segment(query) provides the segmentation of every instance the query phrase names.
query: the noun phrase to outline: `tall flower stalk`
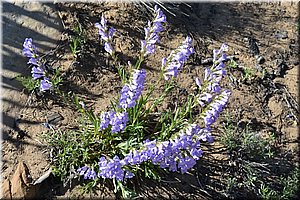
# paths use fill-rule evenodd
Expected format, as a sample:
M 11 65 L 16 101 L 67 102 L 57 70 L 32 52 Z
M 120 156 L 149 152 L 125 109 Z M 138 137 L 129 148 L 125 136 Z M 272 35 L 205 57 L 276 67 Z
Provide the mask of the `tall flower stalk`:
M 182 68 L 184 65 L 184 64 L 188 59 L 191 54 L 194 53 L 194 50 L 192 46 L 191 47 L 192 41 L 193 40 L 189 37 L 187 37 L 177 49 L 172 51 L 170 55 L 166 58 L 163 58 L 162 61 L 162 69 L 165 80 L 169 80 L 171 76 L 176 78 L 179 72 Z
M 115 50 L 112 43 L 113 37 L 116 30 L 116 29 L 112 27 L 110 29 L 107 25 L 107 21 L 103 15 L 102 14 L 100 23 L 95 23 L 95 27 L 98 28 L 100 37 L 105 43 L 104 42 L 104 47 L 105 51 L 109 53 L 112 57 L 114 61 L 115 63 L 117 59 L 117 58 L 115 54 Z
M 40 91 L 43 92 L 51 89 L 53 84 L 52 83 L 47 75 L 47 73 L 48 73 L 37 52 L 36 47 L 32 42 L 32 38 L 26 38 L 24 42 L 23 47 L 22 54 L 30 59 L 29 60 L 27 63 L 33 66 L 31 72 L 33 80 L 42 79 L 40 82 Z
M 152 22 L 148 21 L 147 27 L 144 28 L 145 34 L 145 39 L 141 41 L 141 48 L 140 59 L 143 60 L 146 55 L 153 54 L 155 51 L 155 44 L 159 42 L 159 37 L 158 33 L 163 31 L 164 29 L 162 23 L 165 23 L 166 21 L 166 17 L 165 15 L 157 5 L 154 6 L 155 16 Z

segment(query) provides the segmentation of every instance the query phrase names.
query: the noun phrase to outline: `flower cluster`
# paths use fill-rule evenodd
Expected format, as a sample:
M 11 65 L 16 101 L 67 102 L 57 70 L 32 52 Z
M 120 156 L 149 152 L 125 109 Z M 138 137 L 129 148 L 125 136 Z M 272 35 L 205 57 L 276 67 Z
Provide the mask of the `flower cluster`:
M 113 47 L 112 46 L 112 39 L 114 34 L 116 30 L 117 29 L 112 28 L 108 28 L 107 25 L 107 21 L 103 15 L 101 17 L 101 22 L 99 23 L 95 23 L 95 27 L 99 29 L 99 34 L 101 38 L 101 39 L 105 41 L 104 47 L 107 52 L 111 55 L 113 56 L 115 51 Z
M 138 165 L 143 162 L 150 161 L 154 164 L 158 164 L 162 168 L 169 168 L 170 171 L 176 171 L 180 169 L 180 173 L 185 173 L 190 169 L 196 164 L 196 160 L 199 160 L 203 153 L 203 152 L 200 148 L 200 140 L 205 141 L 211 142 L 213 141 L 212 137 L 210 133 L 210 129 L 206 128 L 202 129 L 196 124 L 193 124 L 188 126 L 185 130 L 180 131 L 174 138 L 167 141 L 159 142 L 155 140 L 152 141 L 148 140 L 144 141 L 143 146 L 138 150 L 131 150 L 122 160 L 117 156 L 116 156 L 108 161 L 105 157 L 101 157 L 98 163 L 99 167 L 98 177 L 122 180 L 125 178 L 131 178 L 135 175 L 129 171 L 125 171 L 121 168 L 127 165 Z M 95 176 L 87 166 L 83 166 L 77 170 L 81 174 L 79 175 L 84 175 L 84 178 L 88 177 L 92 180 Z
M 111 131 L 112 133 L 116 133 L 124 130 L 128 121 L 128 113 L 126 112 L 121 113 L 117 113 L 113 111 L 107 111 L 109 112 L 102 113 L 100 116 L 101 122 L 100 126 L 100 130 L 104 130 L 104 129 L 108 128 L 109 125 L 111 125 Z
M 158 41 L 159 43 L 159 38 L 158 33 L 163 31 L 164 29 L 162 25 L 163 22 L 166 22 L 166 17 L 162 11 L 161 10 L 156 4 L 154 8 L 155 12 L 155 17 L 153 21 L 152 22 L 148 21 L 148 25 L 145 29 L 144 27 L 145 33 L 145 40 L 142 40 L 141 43 L 141 52 L 143 56 L 154 53 L 155 49 L 155 45 Z
M 220 50 L 213 50 L 213 66 L 210 68 L 206 68 L 204 74 L 204 84 L 201 84 L 200 78 L 196 78 L 196 83 L 202 92 L 198 96 L 198 102 L 202 107 L 208 103 L 209 104 L 204 111 L 202 115 L 204 122 L 206 127 L 208 127 L 215 122 L 219 114 L 227 102 L 231 93 L 227 90 L 221 91 L 220 82 L 222 78 L 226 73 L 225 68 L 223 61 L 226 60 L 226 54 L 223 52 L 228 50 L 227 44 L 222 44 Z
M 88 166 L 84 166 L 80 168 L 76 171 L 80 174 L 78 175 L 84 175 L 84 179 L 95 179 L 97 175 L 95 171 L 92 169 L 91 170 Z
M 227 90 L 224 90 L 221 94 L 215 97 L 214 101 L 211 101 L 213 102 L 209 104 L 202 116 L 203 119 L 206 127 L 208 127 L 215 122 L 218 117 L 220 112 L 222 111 L 224 106 L 227 104 L 231 92 Z
M 192 53 L 194 53 L 194 50 L 192 46 L 191 47 L 192 41 L 193 40 L 189 37 L 187 37 L 177 49 L 171 52 L 171 53 L 167 58 L 163 58 L 162 61 L 162 69 L 164 73 L 164 76 L 165 80 L 169 80 L 171 76 L 176 77 L 177 77 L 178 73 L 182 68 L 184 64 Z
M 225 66 L 223 62 L 226 58 L 226 54 L 224 53 L 228 48 L 227 44 L 222 44 L 220 50 L 213 50 L 213 59 L 214 65 L 210 68 L 206 68 L 204 72 L 204 84 L 201 84 L 200 78 L 196 78 L 196 83 L 201 91 L 201 93 L 198 97 L 198 101 L 201 106 L 205 106 L 205 103 L 210 103 L 212 99 L 214 94 L 219 94 L 221 91 L 220 82 L 222 78 L 226 73 L 225 68 Z M 221 54 L 219 59 L 217 56 L 218 55 Z
M 135 69 L 133 75 L 129 84 L 125 84 L 121 90 L 121 95 L 120 100 L 119 107 L 125 109 L 134 107 L 136 104 L 136 102 L 141 94 L 144 88 L 144 84 L 146 76 L 146 71 L 142 69 L 143 70 L 139 70 Z
M 40 91 L 44 91 L 48 90 L 52 88 L 52 83 L 49 78 L 49 77 L 46 76 L 47 72 L 46 68 L 45 67 L 42 63 L 36 49 L 35 45 L 32 44 L 32 38 L 26 38 L 23 45 L 23 52 L 22 50 L 23 55 L 29 58 L 30 58 L 27 64 L 29 64 L 33 65 L 31 72 L 34 80 L 38 79 L 42 79 L 40 83 Z
M 121 157 L 117 155 L 102 155 L 99 159 L 98 165 L 94 164 L 91 168 L 86 165 L 76 171 L 86 179 L 96 179 L 97 177 L 107 179 L 115 179 L 119 181 L 134 177 L 134 174 L 131 167 L 138 166 L 145 162 L 151 163 L 165 169 L 175 172 L 179 171 L 183 174 L 193 167 L 202 156 L 203 152 L 200 146 L 201 142 L 213 143 L 213 138 L 211 134 L 211 126 L 216 120 L 229 99 L 230 91 L 221 89 L 220 82 L 225 73 L 225 67 L 223 62 L 226 58 L 225 52 L 229 47 L 224 43 L 219 50 L 214 50 L 213 54 L 213 67 L 205 69 L 203 84 L 198 77 L 196 83 L 200 89 L 200 93 L 195 97 L 202 108 L 201 118 L 203 119 L 205 126 L 199 126 L 196 124 L 190 124 L 186 127 L 173 135 L 165 141 L 161 141 L 156 138 L 146 140 L 137 147 L 130 147 L 129 150 L 125 150 L 127 153 Z M 140 71 L 138 63 L 136 66 L 129 81 L 122 87 L 118 109 L 122 112 L 109 111 L 101 114 L 100 119 L 100 131 L 111 127 L 111 132 L 116 133 L 124 130 L 128 121 L 127 108 L 133 108 L 141 95 L 143 90 L 146 76 L 146 71 L 142 69 Z M 194 51 L 191 38 L 187 36 L 177 49 L 173 50 L 167 58 L 162 58 L 162 70 L 165 80 L 170 80 L 171 77 L 177 77 L 179 72 L 183 67 L 185 63 Z M 148 25 L 145 29 L 145 40 L 141 40 L 141 56 L 140 61 L 143 61 L 143 57 L 155 51 L 155 45 L 159 40 L 158 33 L 164 30 L 162 23 L 166 21 L 166 17 L 159 8 L 155 5 L 155 17 L 152 22 L 148 21 Z M 110 44 L 115 29 L 107 29 L 105 18 L 102 16 L 100 24 L 96 23 L 101 37 L 105 42 L 105 50 L 113 55 L 114 51 Z

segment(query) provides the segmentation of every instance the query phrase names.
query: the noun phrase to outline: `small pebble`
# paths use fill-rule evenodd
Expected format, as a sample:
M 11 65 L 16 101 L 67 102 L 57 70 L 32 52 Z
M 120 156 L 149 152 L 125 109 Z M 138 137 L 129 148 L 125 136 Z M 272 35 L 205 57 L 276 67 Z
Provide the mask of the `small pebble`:
M 255 66 L 258 71 L 262 71 L 262 67 L 258 64 Z
M 295 65 L 299 65 L 299 61 L 297 60 L 296 60 L 292 62 L 294 66 Z
M 278 31 L 275 33 L 275 37 L 278 39 L 284 39 L 288 38 L 288 34 L 287 31 Z
M 264 57 L 263 57 L 259 55 L 257 56 L 255 56 L 257 60 L 258 65 L 259 64 L 263 64 L 265 61 Z

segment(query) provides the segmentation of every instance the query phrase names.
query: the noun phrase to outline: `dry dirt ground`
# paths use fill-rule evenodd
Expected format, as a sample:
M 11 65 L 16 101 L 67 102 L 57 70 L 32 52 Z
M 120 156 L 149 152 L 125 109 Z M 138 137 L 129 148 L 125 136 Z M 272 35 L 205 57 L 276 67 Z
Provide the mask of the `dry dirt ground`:
M 180 86 L 182 90 L 174 93 L 171 99 L 163 106 L 167 107 L 175 100 L 183 101 L 179 97 L 180 91 L 191 92 L 194 78 L 202 75 L 202 68 L 207 65 L 207 59 L 211 57 L 211 52 L 225 42 L 229 45 L 228 56 L 232 56 L 238 65 L 237 69 L 227 68 L 232 78 L 226 78 L 224 85 L 233 92 L 225 112 L 237 118 L 241 122 L 250 124 L 263 134 L 267 134 L 271 132 L 278 134 L 278 148 L 284 149 L 296 155 L 299 149 L 298 145 L 299 141 L 298 130 L 299 110 L 298 106 L 299 64 L 298 58 L 299 54 L 298 35 L 299 28 L 298 13 L 298 3 L 272 3 L 233 3 L 229 4 L 221 3 L 190 3 L 190 7 L 183 5 L 172 9 L 177 12 L 175 16 L 168 14 L 166 30 L 161 36 L 161 42 L 155 55 L 149 57 L 145 67 L 149 72 L 147 84 L 154 82 L 160 68 L 160 58 L 169 54 L 186 35 L 190 35 L 194 40 L 195 54 L 178 78 Z M 133 62 L 139 50 L 139 42 L 143 35 L 143 28 L 150 15 L 144 7 L 123 3 L 101 3 L 97 4 L 85 3 L 64 3 L 51 5 L 56 11 L 48 15 L 59 15 L 60 28 L 54 17 L 44 25 L 63 31 L 56 34 L 57 48 L 50 52 L 43 50 L 43 42 L 36 43 L 41 53 L 45 53 L 48 60 L 54 67 L 59 67 L 64 75 L 65 80 L 63 88 L 75 92 L 86 101 L 87 105 L 91 107 L 98 113 L 105 109 L 112 97 L 116 96 L 121 87 L 119 79 L 103 49 L 99 44 L 97 33 L 94 23 L 98 22 L 102 13 L 106 17 L 110 25 L 117 29 L 117 35 L 115 41 L 120 60 L 124 65 L 129 60 Z M 2 179 L 10 179 L 15 171 L 18 162 L 24 161 L 28 167 L 33 180 L 37 179 L 50 169 L 50 161 L 47 146 L 40 137 L 41 133 L 48 130 L 42 125 L 47 121 L 47 117 L 57 113 L 62 117 L 55 126 L 62 128 L 77 128 L 76 112 L 70 108 L 64 107 L 54 99 L 49 99 L 45 102 L 28 95 L 12 77 L 3 77 L 3 82 L 14 86 L 14 93 L 5 92 L 2 101 L 11 101 L 11 107 L 3 107 L 3 124 L 5 128 L 2 137 Z M 184 176 L 178 175 L 180 182 L 167 181 L 159 184 L 149 183 L 142 193 L 144 197 L 187 198 L 213 198 L 219 188 L 211 183 L 203 189 L 200 181 L 192 173 Z M 77 186 L 73 190 L 67 189 L 62 189 L 61 184 L 54 181 L 45 192 L 49 198 L 81 197 Z M 81 33 L 86 40 L 77 59 L 71 54 L 67 39 L 77 34 L 73 31 L 78 24 L 83 28 Z M 4 17 L 4 33 L 8 26 L 18 27 L 18 31 L 23 31 L 22 22 L 18 21 L 20 15 L 24 15 L 23 11 L 17 5 L 13 7 L 9 4 L 3 5 L 8 8 L 16 15 L 14 24 L 6 22 Z M 32 28 L 37 35 L 27 34 L 19 35 L 15 42 L 13 52 L 20 52 L 24 38 L 30 36 L 37 42 L 43 28 L 37 26 Z M 18 57 L 5 57 L 5 59 L 18 59 L 18 66 L 23 66 L 20 72 L 16 65 L 12 70 L 18 73 L 29 73 L 25 59 Z M 43 18 L 43 12 L 30 10 L 29 16 L 39 21 Z M 213 164 L 222 165 L 223 156 L 207 156 Z M 262 78 L 265 71 L 269 74 L 267 78 Z M 216 172 L 214 176 L 220 179 L 221 175 Z M 251 71 L 251 75 L 247 77 L 246 70 Z M 220 133 L 216 131 L 214 136 L 219 137 Z M 3 42 L 4 51 L 6 43 L 4 37 Z M 297 158 L 291 162 L 298 162 Z M 9 11 L 3 10 L 4 14 Z M 206 179 L 211 177 L 207 175 Z

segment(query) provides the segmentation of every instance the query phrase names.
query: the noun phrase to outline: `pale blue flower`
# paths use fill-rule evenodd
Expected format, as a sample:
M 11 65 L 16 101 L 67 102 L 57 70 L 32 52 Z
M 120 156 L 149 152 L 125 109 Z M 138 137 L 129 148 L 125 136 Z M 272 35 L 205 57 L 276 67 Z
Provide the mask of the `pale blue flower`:
M 50 90 L 52 87 L 52 83 L 49 78 L 45 77 L 43 78 L 45 79 L 41 80 L 40 89 L 40 91 L 43 92 L 47 90 Z

